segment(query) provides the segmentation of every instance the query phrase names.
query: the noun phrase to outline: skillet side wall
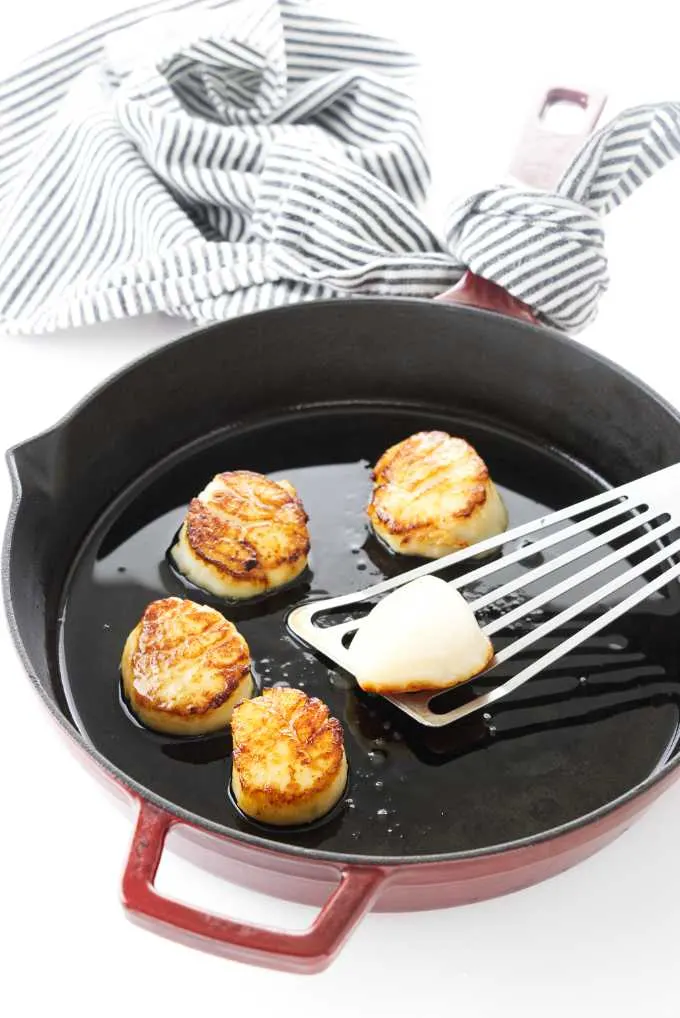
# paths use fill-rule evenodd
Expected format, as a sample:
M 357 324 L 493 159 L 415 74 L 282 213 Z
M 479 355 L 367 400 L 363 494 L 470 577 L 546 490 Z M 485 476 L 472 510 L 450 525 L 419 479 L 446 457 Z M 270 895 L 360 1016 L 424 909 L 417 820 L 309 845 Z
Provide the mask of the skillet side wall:
M 423 301 L 374 299 L 310 304 L 257 314 L 216 326 L 165 347 L 113 378 L 52 431 L 20 446 L 14 454 L 22 495 L 5 561 L 6 581 L 15 628 L 32 672 L 50 699 L 68 716 L 57 672 L 55 622 L 64 578 L 85 534 L 110 500 L 147 469 L 178 448 L 230 423 L 300 404 L 345 401 L 415 402 L 447 408 L 457 414 L 491 421 L 560 449 L 616 485 L 680 459 L 680 421 L 662 401 L 620 370 L 558 334 L 485 312 Z

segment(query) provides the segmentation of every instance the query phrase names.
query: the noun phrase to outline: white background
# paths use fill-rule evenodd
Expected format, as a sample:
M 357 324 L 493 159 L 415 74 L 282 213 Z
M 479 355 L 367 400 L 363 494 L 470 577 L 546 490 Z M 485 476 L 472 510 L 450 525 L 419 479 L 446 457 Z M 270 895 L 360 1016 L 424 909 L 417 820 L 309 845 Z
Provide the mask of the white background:
M 66 1009 L 72 1016 L 160 1014 L 300 1014 L 396 1016 L 418 1013 L 543 1016 L 678 1016 L 674 975 L 678 958 L 680 786 L 668 792 L 632 830 L 599 856 L 548 882 L 500 900 L 440 912 L 368 916 L 331 970 L 312 978 L 251 969 L 183 948 L 138 929 L 126 920 L 119 903 L 119 879 L 134 821 L 73 758 L 22 673 L 3 623 L 0 627 L 0 676 L 4 721 L 0 752 L 3 794 L 0 923 L 5 939 L 0 997 L 3 1014 L 24 1016 Z M 433 216 L 448 197 L 501 177 L 526 114 L 541 87 L 558 84 L 600 86 L 610 93 L 610 115 L 630 104 L 680 96 L 676 33 L 662 3 L 644 3 L 628 16 L 620 3 L 465 3 L 448 0 L 345 0 L 343 8 L 411 44 L 425 63 L 424 110 L 436 177 Z M 607 221 L 612 283 L 597 323 L 579 338 L 626 364 L 679 405 L 677 297 L 680 165 L 666 169 Z M 91 387 L 126 362 L 186 330 L 185 323 L 152 318 L 41 338 L 2 339 L 0 349 L 0 446 L 6 447 L 51 424 Z M 0 33 L 0 75 L 33 50 L 129 4 L 118 0 L 19 0 Z M 298 929 L 308 924 L 312 911 L 266 898 L 214 879 L 166 853 L 159 886 L 190 901 L 241 918 Z M 0 503 L 3 517 L 9 500 L 8 480 L 0 470 Z

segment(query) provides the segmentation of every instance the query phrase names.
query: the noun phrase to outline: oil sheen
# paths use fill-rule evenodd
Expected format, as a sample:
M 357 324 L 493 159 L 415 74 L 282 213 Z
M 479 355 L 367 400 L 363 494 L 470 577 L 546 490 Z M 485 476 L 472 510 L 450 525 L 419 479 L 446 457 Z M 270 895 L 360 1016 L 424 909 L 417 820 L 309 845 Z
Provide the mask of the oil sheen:
M 490 426 L 438 414 L 426 409 L 352 406 L 308 409 L 226 430 L 162 463 L 121 496 L 95 525 L 73 566 L 64 594 L 59 635 L 62 682 L 77 725 L 102 754 L 140 785 L 199 819 L 280 842 L 366 856 L 402 856 L 480 849 L 538 834 L 585 815 L 632 789 L 675 752 L 680 691 L 676 667 L 680 629 L 669 618 L 680 611 L 677 589 L 647 603 L 583 645 L 486 714 L 479 713 L 444 729 L 424 729 L 381 698 L 361 693 L 352 678 L 297 644 L 286 631 L 285 615 L 299 600 L 350 592 L 418 565 L 420 560 L 394 556 L 371 537 L 364 512 L 370 491 L 370 467 L 387 446 L 418 430 L 440 428 L 467 438 L 485 459 L 508 507 L 511 527 L 595 493 L 602 483 L 563 456 Z M 324 700 L 343 726 L 351 777 L 345 798 L 326 820 L 303 830 L 263 830 L 238 813 L 230 797 L 231 743 L 228 732 L 188 740 L 154 733 L 137 724 L 120 701 L 119 663 L 124 640 L 151 599 L 182 595 L 215 607 L 238 626 L 250 645 L 258 687 L 288 684 Z M 288 589 L 251 603 L 230 604 L 187 585 L 171 569 L 165 555 L 191 499 L 216 472 L 246 468 L 294 483 L 309 513 L 312 550 L 309 569 Z M 488 679 L 472 683 L 472 693 L 488 687 Z M 508 663 L 494 683 L 519 666 Z

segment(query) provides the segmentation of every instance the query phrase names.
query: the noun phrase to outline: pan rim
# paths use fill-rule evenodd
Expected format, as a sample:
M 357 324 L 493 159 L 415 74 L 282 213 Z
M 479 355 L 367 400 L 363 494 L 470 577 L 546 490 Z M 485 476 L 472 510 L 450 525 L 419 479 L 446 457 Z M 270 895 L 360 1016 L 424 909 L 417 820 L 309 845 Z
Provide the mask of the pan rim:
M 104 772 L 137 799 L 151 803 L 175 817 L 181 822 L 219 837 L 283 856 L 290 856 L 341 865 L 374 865 L 393 869 L 416 865 L 462 862 L 519 851 L 556 840 L 605 818 L 654 787 L 680 766 L 680 754 L 656 769 L 642 781 L 609 803 L 559 826 L 521 839 L 464 851 L 411 855 L 374 855 L 336 852 L 276 842 L 260 835 L 232 829 L 199 816 L 156 794 L 115 766 L 78 731 L 41 684 L 24 645 L 14 613 L 10 587 L 10 564 L 15 526 L 22 502 L 22 490 L 18 462 L 28 448 L 62 431 L 105 390 L 145 364 L 164 355 L 168 349 L 214 331 L 221 331 L 242 320 L 304 313 L 307 308 L 319 306 L 361 306 L 385 303 L 407 306 L 432 306 L 433 302 L 425 298 L 362 297 L 347 299 L 335 299 L 290 305 L 256 312 L 189 332 L 135 359 L 109 375 L 80 400 L 52 426 L 11 447 L 5 454 L 13 491 L 3 538 L 1 572 L 3 599 L 10 632 L 17 654 L 32 685 L 62 730 L 101 767 Z M 552 328 L 515 321 L 497 313 L 465 306 L 441 303 L 444 313 L 464 318 L 485 317 L 502 318 L 510 329 L 533 332 L 544 342 L 548 338 L 568 348 L 577 349 L 580 355 L 601 365 L 637 388 L 680 424 L 680 412 L 644 381 L 600 353 L 573 340 Z

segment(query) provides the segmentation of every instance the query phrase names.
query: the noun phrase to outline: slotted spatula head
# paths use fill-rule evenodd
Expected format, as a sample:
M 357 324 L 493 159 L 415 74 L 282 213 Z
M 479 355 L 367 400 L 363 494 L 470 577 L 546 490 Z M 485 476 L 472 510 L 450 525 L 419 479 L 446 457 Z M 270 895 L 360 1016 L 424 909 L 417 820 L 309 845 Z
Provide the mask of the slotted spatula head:
M 517 660 L 518 671 L 489 690 L 449 709 L 450 690 L 387 696 L 388 700 L 420 723 L 434 728 L 446 725 L 502 699 L 643 600 L 650 597 L 680 575 L 680 563 L 674 560 L 680 549 L 680 538 L 674 532 L 680 528 L 680 463 L 605 492 L 395 577 L 366 588 L 363 592 L 310 602 L 292 609 L 287 626 L 299 640 L 349 671 L 349 643 L 370 606 L 390 591 L 422 576 L 473 565 L 473 559 L 493 554 L 492 558 L 449 581 L 467 597 L 485 633 L 492 638 L 505 630 L 509 637 L 484 676 L 490 676 L 508 661 Z M 547 649 L 530 658 L 523 653 L 554 632 L 558 639 Z M 564 607 L 559 599 L 577 590 L 579 597 Z M 564 630 L 572 620 L 583 625 Z

